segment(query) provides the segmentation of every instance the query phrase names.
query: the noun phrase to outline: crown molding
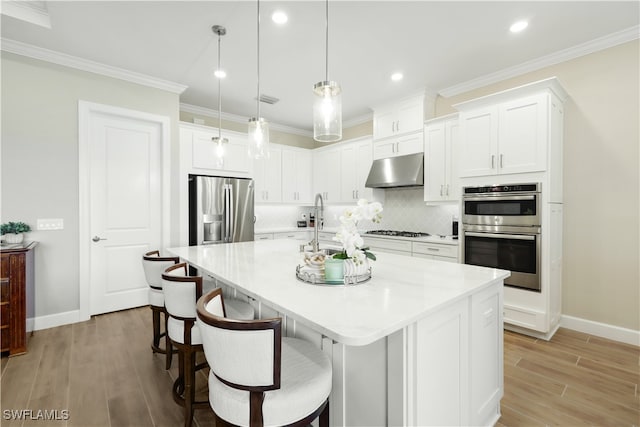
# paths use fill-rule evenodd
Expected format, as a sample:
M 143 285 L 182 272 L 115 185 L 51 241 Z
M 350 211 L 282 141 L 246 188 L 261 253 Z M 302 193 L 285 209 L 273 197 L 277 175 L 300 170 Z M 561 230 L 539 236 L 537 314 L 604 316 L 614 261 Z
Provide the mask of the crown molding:
M 0 4 L 0 10 L 1 14 L 5 15 L 46 28 L 51 29 L 51 22 L 49 13 L 45 1 L 2 1 Z
M 7 52 L 64 66 L 130 82 L 174 93 L 181 94 L 188 86 L 161 79 L 92 61 L 74 56 L 20 42 L 11 39 L 1 38 L 1 50 Z
M 218 111 L 213 109 L 198 106 L 190 104 L 180 103 L 180 111 L 201 115 L 214 118 L 218 118 Z M 311 131 L 300 129 L 272 122 L 269 122 L 270 129 L 286 133 L 308 137 L 314 137 Z M 249 117 L 228 113 L 222 112 L 220 116 L 224 120 L 243 124 L 247 124 Z
M 443 89 L 438 92 L 442 97 L 450 97 L 499 82 L 504 80 L 560 63 L 586 55 L 631 41 L 640 38 L 640 26 L 635 26 L 624 30 L 566 49 L 554 53 L 531 61 L 474 79 L 470 80 L 466 82 Z

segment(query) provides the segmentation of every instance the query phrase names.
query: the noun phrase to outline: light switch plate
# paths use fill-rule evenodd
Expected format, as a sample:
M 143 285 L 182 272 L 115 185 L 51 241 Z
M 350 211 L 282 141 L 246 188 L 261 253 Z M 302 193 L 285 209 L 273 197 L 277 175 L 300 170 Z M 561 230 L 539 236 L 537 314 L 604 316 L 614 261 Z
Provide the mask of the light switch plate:
M 37 219 L 37 230 L 59 230 L 64 229 L 64 222 L 62 218 L 55 218 L 51 219 Z

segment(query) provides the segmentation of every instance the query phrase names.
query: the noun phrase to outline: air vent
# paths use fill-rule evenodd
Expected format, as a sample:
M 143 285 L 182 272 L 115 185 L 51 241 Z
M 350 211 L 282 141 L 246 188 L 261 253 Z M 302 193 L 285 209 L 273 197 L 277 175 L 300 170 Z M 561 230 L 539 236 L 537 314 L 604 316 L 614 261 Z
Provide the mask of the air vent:
M 261 94 L 260 97 L 260 102 L 273 105 L 274 104 L 280 101 L 279 100 L 279 99 L 275 97 L 267 95 Z

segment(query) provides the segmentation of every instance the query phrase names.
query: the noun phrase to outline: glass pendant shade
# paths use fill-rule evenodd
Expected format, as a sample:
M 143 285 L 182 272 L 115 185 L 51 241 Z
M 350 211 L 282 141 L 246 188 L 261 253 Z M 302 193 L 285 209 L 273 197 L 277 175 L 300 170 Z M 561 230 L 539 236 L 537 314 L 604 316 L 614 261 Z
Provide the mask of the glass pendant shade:
M 224 166 L 225 146 L 223 146 L 229 142 L 227 138 L 223 138 L 219 136 L 217 137 L 212 137 L 212 142 L 214 145 L 214 155 L 216 167 L 221 168 Z
M 342 139 L 342 126 L 341 87 L 335 82 L 329 81 L 315 83 L 314 88 L 314 140 L 321 142 L 334 142 Z
M 249 146 L 249 156 L 256 159 L 269 157 L 269 149 L 270 145 L 269 136 L 269 126 L 267 121 L 262 118 L 251 118 L 248 124 Z

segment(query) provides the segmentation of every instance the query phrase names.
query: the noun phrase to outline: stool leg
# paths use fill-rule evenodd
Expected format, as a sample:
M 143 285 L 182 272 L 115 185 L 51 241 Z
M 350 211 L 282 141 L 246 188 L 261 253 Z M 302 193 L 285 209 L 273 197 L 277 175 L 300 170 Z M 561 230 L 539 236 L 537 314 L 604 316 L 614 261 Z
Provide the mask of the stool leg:
M 195 400 L 195 353 L 190 349 L 186 351 L 184 359 L 184 390 L 185 412 L 185 427 L 191 427 L 193 418 L 193 404 Z
M 160 328 L 160 311 L 157 307 L 151 306 L 152 313 L 153 335 L 152 351 L 155 353 L 159 351 L 159 346 L 161 333 Z
M 329 415 L 330 417 L 329 408 L 329 402 L 327 401 L 325 408 L 324 408 L 319 417 L 319 427 L 329 427 Z
M 173 348 L 169 337 L 168 330 L 168 314 L 165 309 L 164 313 L 165 327 L 165 340 L 166 360 L 165 369 L 168 370 L 170 369 L 172 362 Z

